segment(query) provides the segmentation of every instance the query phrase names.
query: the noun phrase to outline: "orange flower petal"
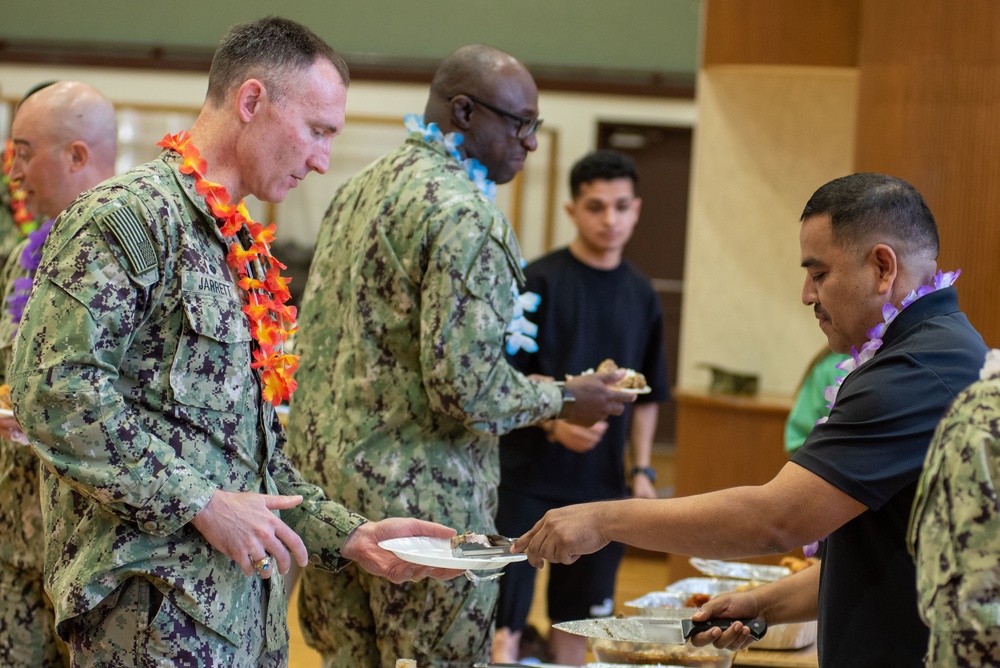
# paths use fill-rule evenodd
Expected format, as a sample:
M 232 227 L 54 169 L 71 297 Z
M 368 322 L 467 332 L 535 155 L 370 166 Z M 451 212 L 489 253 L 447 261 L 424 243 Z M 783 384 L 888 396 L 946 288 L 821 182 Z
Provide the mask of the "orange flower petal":
M 270 254 L 269 247 L 276 237 L 276 226 L 273 222 L 265 227 L 252 219 L 243 201 L 233 204 L 225 186 L 204 179 L 207 164 L 191 141 L 190 133 L 183 131 L 175 135 L 166 134 L 158 145 L 175 151 L 182 157 L 179 172 L 195 177 L 195 190 L 205 198 L 206 204 L 219 221 L 220 233 L 226 238 L 231 238 L 246 224 L 254 243 L 245 251 L 239 243 L 230 244 L 226 261 L 239 277 L 238 286 L 246 292 L 248 302 L 242 309 L 250 322 L 251 335 L 259 344 L 252 350 L 253 360 L 251 367 L 261 371 L 262 397 L 276 405 L 290 398 L 298 383 L 291 376 L 299 367 L 299 356 L 284 354 L 282 345 L 297 329 L 295 308 L 285 304 L 291 298 L 287 286 L 290 279 L 280 276 L 280 271 L 288 268 Z M 249 265 L 258 258 L 267 269 L 263 279 L 250 276 Z

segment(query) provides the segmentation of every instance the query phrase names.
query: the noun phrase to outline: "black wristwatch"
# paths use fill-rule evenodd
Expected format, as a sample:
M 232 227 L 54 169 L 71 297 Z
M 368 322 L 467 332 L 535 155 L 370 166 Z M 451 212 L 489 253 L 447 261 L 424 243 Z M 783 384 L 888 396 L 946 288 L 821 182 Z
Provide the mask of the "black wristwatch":
M 655 483 L 657 477 L 655 469 L 651 467 L 632 467 L 629 472 L 629 478 L 633 477 L 639 473 L 643 474 L 649 479 L 651 483 Z

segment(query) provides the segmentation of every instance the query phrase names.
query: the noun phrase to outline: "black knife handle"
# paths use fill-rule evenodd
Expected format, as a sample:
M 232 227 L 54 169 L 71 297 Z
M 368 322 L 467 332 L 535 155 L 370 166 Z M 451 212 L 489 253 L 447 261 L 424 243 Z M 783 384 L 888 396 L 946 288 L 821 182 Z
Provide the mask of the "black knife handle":
M 707 631 L 713 628 L 719 628 L 724 631 L 728 629 L 732 623 L 739 621 L 745 626 L 750 629 L 750 636 L 753 640 L 757 641 L 765 636 L 767 629 L 767 623 L 762 619 L 743 619 L 721 618 L 712 618 L 708 620 L 699 622 L 688 619 L 682 619 L 682 626 L 683 634 L 685 639 L 690 638 L 691 635 Z

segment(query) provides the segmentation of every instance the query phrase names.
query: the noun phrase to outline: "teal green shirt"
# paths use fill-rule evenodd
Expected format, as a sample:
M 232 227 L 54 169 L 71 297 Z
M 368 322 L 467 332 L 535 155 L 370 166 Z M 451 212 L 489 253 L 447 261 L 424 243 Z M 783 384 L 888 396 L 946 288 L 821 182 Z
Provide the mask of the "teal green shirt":
M 815 364 L 807 373 L 797 394 L 792 408 L 785 425 L 785 449 L 790 454 L 802 446 L 807 436 L 818 420 L 830 414 L 829 403 L 824 396 L 825 388 L 835 383 L 836 379 L 844 376 L 845 372 L 835 366 L 851 356 L 830 352 Z

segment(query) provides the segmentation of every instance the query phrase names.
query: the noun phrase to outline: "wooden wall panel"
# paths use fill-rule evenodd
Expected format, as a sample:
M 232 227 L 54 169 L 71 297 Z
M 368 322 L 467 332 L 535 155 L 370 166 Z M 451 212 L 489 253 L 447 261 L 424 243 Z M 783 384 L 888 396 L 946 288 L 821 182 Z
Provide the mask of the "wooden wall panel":
M 860 75 L 855 166 L 858 171 L 880 171 L 906 179 L 922 192 L 937 219 L 943 243 L 939 264 L 944 269 L 962 268 L 963 274 L 958 284 L 961 306 L 991 346 L 1000 346 L 1000 261 L 1000 66 L 1000 4 L 992 0 L 970 0 L 957 3 L 929 0 L 865 0 L 861 20 Z
M 812 65 L 820 66 L 853 67 L 856 63 L 859 8 L 862 0 L 707 0 L 705 16 L 703 59 L 702 65 L 733 64 Z
M 791 399 L 786 397 L 736 397 L 709 394 L 703 391 L 685 390 L 677 393 L 677 424 L 675 466 L 675 482 L 676 496 L 687 496 L 745 485 L 762 485 L 772 480 L 787 462 L 788 457 L 783 448 L 785 422 L 791 406 Z M 669 568 L 671 581 L 698 575 L 685 556 L 671 555 Z M 782 555 L 749 559 L 753 562 L 776 564 Z

